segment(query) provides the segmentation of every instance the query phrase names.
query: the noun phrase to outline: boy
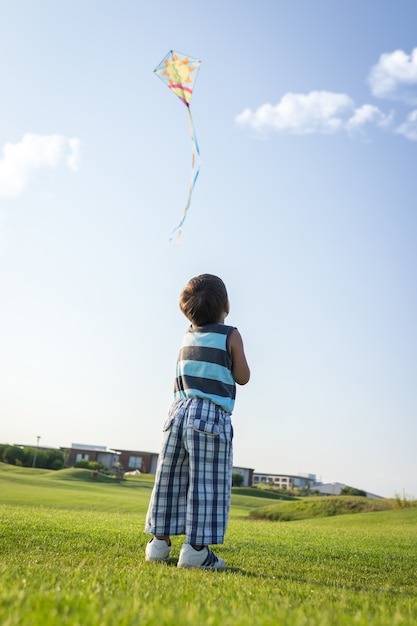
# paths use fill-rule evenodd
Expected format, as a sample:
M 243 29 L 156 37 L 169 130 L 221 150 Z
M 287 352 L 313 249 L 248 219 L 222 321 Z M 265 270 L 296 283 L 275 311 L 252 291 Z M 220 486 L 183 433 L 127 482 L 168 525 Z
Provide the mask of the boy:
M 229 514 L 231 488 L 233 431 L 231 417 L 235 399 L 235 383 L 243 385 L 249 381 L 250 374 L 240 334 L 236 328 L 224 325 L 224 321 L 229 312 L 229 303 L 226 288 L 221 279 L 207 273 L 191 279 L 181 292 L 179 304 L 181 309 L 191 324 L 186 334 L 178 356 L 174 394 L 174 401 L 163 429 L 164 436 L 146 522 L 145 532 L 153 535 L 146 548 L 146 561 L 168 561 L 171 548 L 170 535 L 185 535 L 185 543 L 181 548 L 178 567 L 211 569 L 225 569 L 225 562 L 210 549 L 208 545 L 223 543 Z

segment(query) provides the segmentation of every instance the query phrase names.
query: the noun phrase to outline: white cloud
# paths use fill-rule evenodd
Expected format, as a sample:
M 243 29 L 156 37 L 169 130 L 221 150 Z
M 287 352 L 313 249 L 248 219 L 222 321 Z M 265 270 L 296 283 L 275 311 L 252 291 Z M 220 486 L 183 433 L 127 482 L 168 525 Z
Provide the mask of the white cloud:
M 371 127 L 388 130 L 401 135 L 412 141 L 417 141 L 417 109 L 410 113 L 406 121 L 398 127 L 394 126 L 394 110 L 386 114 L 373 104 L 364 104 L 357 107 L 351 97 L 343 93 L 316 90 L 306 94 L 287 92 L 276 105 L 266 103 L 254 110 L 247 108 L 234 118 L 238 125 L 251 128 L 260 133 L 275 132 L 301 135 L 305 134 L 346 132 L 351 136 L 366 138 L 366 133 Z M 410 55 L 401 50 L 382 54 L 378 62 L 370 71 L 368 81 L 373 95 L 380 98 L 388 98 L 410 104 L 417 104 L 417 47 L 412 50 Z
M 0 161 L 0 197 L 17 197 L 23 192 L 36 171 L 42 168 L 55 168 L 64 163 L 70 170 L 78 170 L 81 144 L 80 140 L 76 138 L 67 138 L 61 135 L 47 135 L 25 134 L 19 143 L 6 143 L 3 150 L 3 157 Z
M 403 136 L 412 141 L 417 141 L 417 110 L 413 110 L 408 116 L 406 121 L 396 129 L 396 133 L 404 135 Z
M 390 53 L 385 53 L 381 55 L 377 64 L 372 68 L 368 79 L 373 95 L 380 98 L 389 98 L 397 100 L 402 100 L 406 102 L 417 102 L 417 48 L 414 48 L 410 55 L 401 50 L 397 50 Z
M 362 128 L 367 124 L 374 124 L 379 127 L 387 127 L 391 124 L 393 117 L 393 112 L 386 116 L 378 107 L 369 104 L 365 104 L 355 110 L 353 116 L 347 121 L 347 128 L 350 130 L 357 130 Z
M 377 106 L 365 104 L 355 109 L 353 100 L 345 94 L 322 91 L 314 91 L 307 94 L 286 93 L 275 107 L 269 104 L 262 105 L 254 113 L 248 108 L 236 117 L 236 121 L 241 125 L 246 125 L 258 130 L 272 130 L 296 134 L 331 133 L 348 130 L 353 131 L 361 129 L 372 124 L 381 127 L 387 127 L 392 123 L 393 114 L 386 115 Z
M 0 223 L 0 255 L 4 254 L 8 251 L 12 244 L 10 232 L 8 228 L 4 224 Z
M 289 93 L 285 94 L 277 105 L 264 104 L 254 112 L 250 109 L 246 109 L 236 117 L 236 122 L 243 126 L 249 126 L 257 130 L 270 129 L 297 134 L 308 134 L 317 132 L 326 133 L 336 132 L 343 124 L 342 115 L 353 109 L 354 104 L 351 98 L 345 94 L 322 91 L 313 91 L 307 94 L 301 94 Z
M 81 142 L 78 138 L 73 138 L 68 140 L 68 144 L 70 149 L 70 153 L 67 157 L 67 164 L 69 168 L 73 171 L 78 171 L 80 163 L 81 151 Z

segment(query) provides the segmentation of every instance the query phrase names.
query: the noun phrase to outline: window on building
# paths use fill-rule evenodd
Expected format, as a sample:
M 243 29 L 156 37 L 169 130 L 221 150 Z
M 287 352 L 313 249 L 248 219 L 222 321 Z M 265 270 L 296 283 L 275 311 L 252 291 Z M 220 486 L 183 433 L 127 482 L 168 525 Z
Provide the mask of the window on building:
M 85 453 L 77 453 L 76 456 L 76 462 L 80 462 L 78 461 L 83 460 L 89 461 L 89 454 Z
M 128 467 L 134 469 L 141 469 L 142 467 L 142 457 L 138 457 L 133 456 L 129 457 Z

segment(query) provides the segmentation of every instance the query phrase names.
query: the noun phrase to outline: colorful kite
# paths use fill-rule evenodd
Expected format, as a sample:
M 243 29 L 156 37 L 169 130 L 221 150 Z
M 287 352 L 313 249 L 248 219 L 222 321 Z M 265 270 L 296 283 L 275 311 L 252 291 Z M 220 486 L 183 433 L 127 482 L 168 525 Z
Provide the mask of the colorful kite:
M 191 201 L 192 193 L 200 170 L 199 158 L 200 154 L 197 139 L 191 114 L 190 105 L 194 85 L 199 69 L 201 61 L 171 50 L 167 54 L 154 71 L 180 99 L 184 103 L 187 108 L 192 144 L 192 162 L 191 177 L 188 198 L 180 222 L 177 227 L 173 230 L 173 234 L 178 231 L 177 238 L 177 244 L 180 238 L 183 224 L 186 218 Z M 198 158 L 198 162 L 196 164 L 196 154 Z

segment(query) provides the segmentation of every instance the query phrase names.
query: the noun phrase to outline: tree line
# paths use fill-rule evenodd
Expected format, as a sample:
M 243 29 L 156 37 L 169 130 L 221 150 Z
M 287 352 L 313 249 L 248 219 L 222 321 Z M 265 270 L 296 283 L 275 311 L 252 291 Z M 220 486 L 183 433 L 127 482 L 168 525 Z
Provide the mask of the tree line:
M 0 444 L 0 461 L 12 465 L 24 467 L 34 467 L 45 469 L 58 470 L 65 467 L 65 455 L 63 451 L 54 449 L 47 449 L 24 446 L 19 446 L 7 444 Z

